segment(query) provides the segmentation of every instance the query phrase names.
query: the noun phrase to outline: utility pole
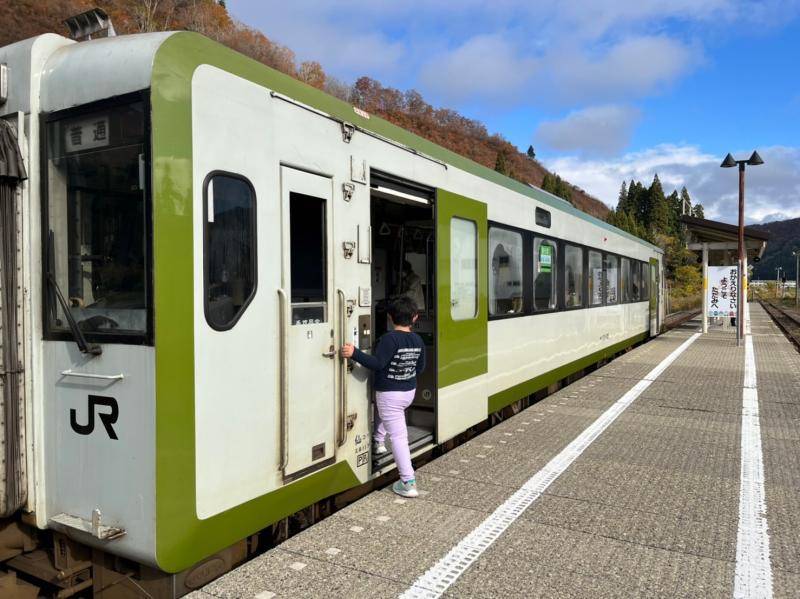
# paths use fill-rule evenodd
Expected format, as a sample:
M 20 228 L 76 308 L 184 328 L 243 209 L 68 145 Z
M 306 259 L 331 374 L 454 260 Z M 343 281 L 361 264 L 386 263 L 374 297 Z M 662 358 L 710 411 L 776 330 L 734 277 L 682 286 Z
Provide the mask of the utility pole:
M 782 269 L 783 268 L 779 266 L 777 267 L 776 268 L 776 299 L 782 297 L 782 293 L 779 296 L 779 288 L 782 292 L 782 287 L 781 277 L 780 273 Z

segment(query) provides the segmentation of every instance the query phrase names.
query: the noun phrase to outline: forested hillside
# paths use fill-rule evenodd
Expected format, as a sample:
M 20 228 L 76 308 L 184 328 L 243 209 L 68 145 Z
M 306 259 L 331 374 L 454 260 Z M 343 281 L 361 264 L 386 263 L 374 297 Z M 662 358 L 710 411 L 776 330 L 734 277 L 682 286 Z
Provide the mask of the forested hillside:
M 274 42 L 256 30 L 231 18 L 223 0 L 0 0 L 0 46 L 46 32 L 68 34 L 63 19 L 97 6 L 105 10 L 111 17 L 118 34 L 165 30 L 189 30 L 201 33 L 261 62 L 362 108 L 464 156 L 525 183 L 531 183 L 566 199 L 578 208 L 600 218 L 606 218 L 611 210 L 600 201 L 548 171 L 536 159 L 532 147 L 524 154 L 499 134 L 490 134 L 481 122 L 466 117 L 451 109 L 432 107 L 416 90 L 403 91 L 384 86 L 374 79 L 362 77 L 353 84 L 346 83 L 329 76 L 318 62 L 298 62 L 290 49 Z
M 796 258 L 792 255 L 792 251 L 800 251 L 800 218 L 772 222 L 751 226 L 752 229 L 764 231 L 770 234 L 765 253 L 761 261 L 754 265 L 753 279 L 775 280 L 776 276 L 776 269 L 779 265 L 785 273 L 788 280 L 794 280 L 796 275 Z

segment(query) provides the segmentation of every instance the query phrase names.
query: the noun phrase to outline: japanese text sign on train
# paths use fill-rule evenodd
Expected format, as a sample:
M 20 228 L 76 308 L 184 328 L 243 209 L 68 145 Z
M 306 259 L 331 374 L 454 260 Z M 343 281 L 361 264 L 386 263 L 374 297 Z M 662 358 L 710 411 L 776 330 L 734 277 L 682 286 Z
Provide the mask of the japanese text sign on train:
M 708 266 L 707 300 L 708 316 L 715 317 L 736 317 L 739 296 L 738 289 L 738 266 Z

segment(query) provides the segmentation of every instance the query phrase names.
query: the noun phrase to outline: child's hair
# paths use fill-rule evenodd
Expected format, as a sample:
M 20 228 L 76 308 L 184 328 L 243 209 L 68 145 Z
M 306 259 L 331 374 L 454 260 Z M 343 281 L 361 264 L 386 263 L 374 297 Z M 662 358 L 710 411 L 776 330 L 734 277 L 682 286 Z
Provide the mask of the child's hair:
M 409 297 L 403 296 L 395 299 L 388 306 L 388 313 L 395 325 L 404 326 L 410 326 L 418 310 L 416 303 Z

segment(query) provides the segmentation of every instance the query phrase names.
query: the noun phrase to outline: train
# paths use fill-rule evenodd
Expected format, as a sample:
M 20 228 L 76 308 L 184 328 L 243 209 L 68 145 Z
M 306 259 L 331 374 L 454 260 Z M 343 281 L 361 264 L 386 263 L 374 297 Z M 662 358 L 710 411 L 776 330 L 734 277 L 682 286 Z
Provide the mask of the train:
M 359 487 L 393 471 L 391 456 L 372 456 L 373 403 L 368 373 L 337 352 L 348 341 L 368 352 L 386 329 L 386 302 L 407 291 L 410 272 L 417 280 L 418 324 L 429 359 L 408 416 L 412 455 L 427 454 L 522 399 L 659 333 L 664 316 L 663 250 L 574 208 L 569 202 L 495 172 L 193 32 L 163 32 L 101 37 L 83 42 L 49 33 L 0 48 L 0 231 L 0 313 L 2 326 L 3 478 L 0 488 L 0 560 L 21 586 L 34 580 L 59 597 L 173 597 L 186 593 L 245 559 L 252 535 L 319 501 Z

